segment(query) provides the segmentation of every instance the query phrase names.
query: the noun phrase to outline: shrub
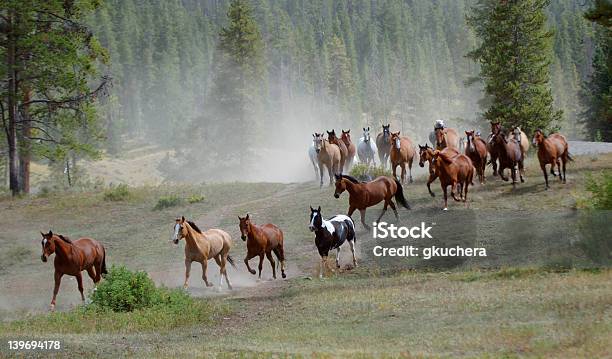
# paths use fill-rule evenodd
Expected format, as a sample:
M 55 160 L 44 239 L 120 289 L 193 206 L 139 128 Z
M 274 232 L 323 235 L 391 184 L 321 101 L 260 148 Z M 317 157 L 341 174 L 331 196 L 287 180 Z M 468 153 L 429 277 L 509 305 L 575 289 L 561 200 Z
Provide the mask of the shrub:
M 354 177 L 360 180 L 364 181 L 368 181 L 375 178 L 379 176 L 392 176 L 391 171 L 384 168 L 380 166 L 368 166 L 364 164 L 356 164 L 351 170 L 349 174 Z
M 205 198 L 204 197 L 203 195 L 192 195 L 187 199 L 188 203 L 192 204 L 196 203 L 203 202 Z
M 130 198 L 130 193 L 129 188 L 127 184 L 121 184 L 108 188 L 104 193 L 104 200 L 109 201 L 124 201 Z
M 592 175 L 587 176 L 586 190 L 592 194 L 589 204 L 593 209 L 608 210 L 612 210 L 612 171 L 608 170 L 603 172 L 600 180 L 595 179 Z
M 175 195 L 170 195 L 168 196 L 164 196 L 159 198 L 157 203 L 154 208 L 154 210 L 161 210 L 163 209 L 172 207 L 177 206 L 183 203 L 183 199 Z

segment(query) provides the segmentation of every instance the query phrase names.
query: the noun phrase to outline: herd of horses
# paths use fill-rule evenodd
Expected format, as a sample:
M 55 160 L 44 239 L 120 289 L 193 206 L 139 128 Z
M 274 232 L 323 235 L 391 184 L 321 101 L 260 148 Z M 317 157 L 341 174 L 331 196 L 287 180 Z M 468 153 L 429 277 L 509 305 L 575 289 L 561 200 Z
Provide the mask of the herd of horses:
M 345 191 L 349 194 L 347 214 L 338 214 L 325 219 L 320 206 L 316 209 L 310 206 L 310 218 L 308 229 L 316 235 L 314 241 L 321 259 L 320 278 L 323 274 L 330 250 L 336 250 L 336 266 L 340 267 L 340 247 L 347 242 L 352 253 L 353 266 L 358 266 L 355 255 L 356 229 L 351 215 L 358 209 L 364 229 L 370 229 L 365 220 L 366 209 L 383 202 L 383 208 L 377 220 L 379 222 L 390 206 L 398 219 L 398 206 L 411 209 L 404 195 L 402 184 L 412 180 L 412 165 L 418 150 L 419 166 L 429 165 L 428 190 L 431 196 L 435 196 L 430 186 L 435 179 L 439 179 L 444 195 L 444 210 L 448 210 L 447 189 L 451 185 L 451 196 L 457 201 L 467 202 L 468 187 L 473 184 L 474 172 L 482 185 L 486 182 L 485 169 L 488 163 L 492 165 L 494 176 L 499 175 L 506 182 L 505 170 L 510 169 L 513 184 L 517 183 L 517 176 L 524 182 L 524 159 L 529 147 L 527 136 L 518 126 L 507 130 L 498 122 L 492 122 L 490 134 L 486 140 L 473 130 L 465 132 L 465 145 L 455 129 L 442 127 L 434 129 L 430 137 L 431 144 L 419 145 L 415 148 L 410 138 L 390 130 L 390 125 L 384 125 L 374 141 L 370 138 L 370 127 L 365 127 L 357 145 L 351 143 L 350 130 L 342 131 L 341 138 L 333 131 L 327 131 L 327 139 L 320 133 L 314 133 L 309 154 L 321 187 L 323 183 L 323 169 L 327 168 L 331 185 L 335 186 L 334 197 L 339 198 Z M 55 309 L 56 299 L 63 275 L 76 276 L 81 299 L 85 300 L 83 291 L 82 272 L 86 271 L 96 286 L 106 272 L 106 250 L 102 244 L 92 238 L 82 238 L 72 241 L 67 237 L 50 232 L 42 234 L 42 262 L 54 253 L 54 286 L 51 309 Z M 185 241 L 185 269 L 184 288 L 188 287 L 192 262 L 201 263 L 203 281 L 208 288 L 214 286 L 207 278 L 207 262 L 213 258 L 219 267 L 219 289 L 224 279 L 228 288 L 233 289 L 226 268 L 228 263 L 236 268 L 236 263 L 230 255 L 233 244 L 230 234 L 220 229 L 201 230 L 194 222 L 181 217 L 175 220 L 172 241 L 177 245 L 181 239 Z M 274 280 L 279 263 L 282 278 L 286 278 L 284 237 L 282 229 L 273 224 L 256 225 L 248 213 L 245 217 L 238 216 L 238 226 L 247 251 L 244 262 L 250 274 L 258 274 L 249 264 L 249 260 L 259 257 L 258 278 L 261 279 L 264 257 L 270 262 Z M 562 182 L 566 182 L 566 163 L 571 160 L 565 136 L 556 133 L 546 136 L 542 130 L 536 130 L 532 138 L 548 190 L 549 186 L 546 165 L 551 165 L 550 172 L 555 177 L 554 165 Z M 344 173 L 351 169 L 356 153 L 360 162 L 369 166 L 376 165 L 375 155 L 383 167 L 389 162 L 394 176 L 381 176 L 365 183 Z M 401 168 L 400 179 L 396 173 L 397 167 Z

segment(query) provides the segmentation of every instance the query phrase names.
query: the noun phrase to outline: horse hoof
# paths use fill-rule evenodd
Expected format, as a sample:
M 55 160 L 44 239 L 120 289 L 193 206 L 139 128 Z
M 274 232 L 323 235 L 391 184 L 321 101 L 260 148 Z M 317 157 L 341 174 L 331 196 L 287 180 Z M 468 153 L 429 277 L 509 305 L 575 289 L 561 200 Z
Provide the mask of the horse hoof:
M 283 279 L 286 278 L 286 274 L 284 273 L 282 273 L 282 277 Z
M 51 304 L 50 307 L 50 311 L 53 312 L 55 311 L 55 304 Z
M 213 284 L 206 284 L 206 286 L 210 288 L 211 287 L 213 287 Z
M 448 211 L 448 208 L 446 207 L 441 210 L 443 211 Z
M 257 274 L 256 273 L 256 271 L 254 270 L 249 270 L 249 272 L 253 275 Z

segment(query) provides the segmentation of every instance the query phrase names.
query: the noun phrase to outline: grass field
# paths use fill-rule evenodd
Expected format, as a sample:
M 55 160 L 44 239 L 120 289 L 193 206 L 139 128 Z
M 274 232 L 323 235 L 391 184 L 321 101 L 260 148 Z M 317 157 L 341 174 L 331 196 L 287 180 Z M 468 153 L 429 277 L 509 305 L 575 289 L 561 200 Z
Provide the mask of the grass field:
M 441 201 L 439 183 L 432 185 L 437 198 L 428 196 L 422 177 L 404 189 L 413 211 L 400 210 L 402 224 L 428 217 L 443 224 L 446 217 L 453 224 L 442 228 L 441 237 L 473 232 L 473 240 L 488 247 L 496 254 L 483 261 L 461 261 L 443 269 L 425 269 L 417 263 L 383 266 L 367 254 L 370 234 L 357 227 L 360 268 L 329 273 L 325 280 L 317 280 L 318 259 L 311 234 L 307 228 L 309 205 L 321 205 L 326 216 L 347 211 L 347 195 L 335 200 L 329 187 L 320 190 L 316 184 L 234 183 L 191 186 L 159 186 L 130 188 L 128 194 L 112 202 L 104 192 L 67 193 L 0 201 L 0 280 L 4 287 L 0 294 L 0 336 L 3 340 L 0 353 L 7 354 L 6 339 L 61 339 L 66 350 L 59 355 L 117 355 L 182 357 L 223 353 L 232 356 L 275 356 L 287 353 L 308 356 L 376 355 L 391 356 L 462 356 L 609 357 L 612 332 L 612 271 L 604 268 L 593 271 L 591 263 L 578 255 L 574 243 L 580 232 L 572 218 L 587 194 L 584 188 L 586 175 L 612 166 L 612 154 L 579 157 L 568 166 L 568 182 L 565 186 L 553 179 L 552 189 L 545 192 L 542 175 L 533 158 L 528 159 L 527 182 L 516 187 L 493 178 L 484 186 L 473 187 L 469 209 L 451 202 L 448 216 L 440 211 Z M 40 230 L 52 230 L 74 238 L 87 235 L 102 241 L 108 249 L 108 263 L 146 270 L 157 283 L 176 288 L 183 281 L 183 242 L 177 248 L 168 241 L 175 216 L 192 218 L 202 227 L 218 227 L 227 230 L 237 242 L 233 252 L 239 265 L 228 273 L 238 289 L 219 293 L 203 286 L 198 265 L 193 268 L 189 292 L 207 305 L 198 324 L 177 325 L 133 325 L 142 318 L 135 314 L 117 314 L 106 320 L 61 313 L 46 314 L 52 292 L 53 264 L 40 262 Z M 237 216 L 249 212 L 257 223 L 274 222 L 285 231 L 289 279 L 257 282 L 241 264 L 246 249 L 238 234 Z M 79 304 L 76 282 L 65 277 L 58 298 L 58 311 L 67 312 Z M 368 222 L 378 217 L 379 206 L 368 211 Z M 554 222 L 536 225 L 547 218 L 560 218 L 565 225 Z M 160 199 L 178 198 L 167 206 L 159 206 Z M 215 264 L 208 267 L 216 284 Z M 269 267 L 264 267 L 264 278 L 271 276 Z M 347 263 L 350 255 L 345 251 L 341 261 Z M 86 291 L 93 285 L 86 280 Z

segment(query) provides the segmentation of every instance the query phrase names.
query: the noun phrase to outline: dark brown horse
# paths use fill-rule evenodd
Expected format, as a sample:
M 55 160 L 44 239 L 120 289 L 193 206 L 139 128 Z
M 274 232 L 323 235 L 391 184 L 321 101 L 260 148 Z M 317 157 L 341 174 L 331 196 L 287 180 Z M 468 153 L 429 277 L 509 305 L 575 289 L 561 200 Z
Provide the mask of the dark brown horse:
M 356 154 L 356 145 L 352 142 L 350 134 L 350 129 L 346 131 L 342 130 L 342 134 L 341 138 L 345 145 L 346 145 L 348 152 L 347 160 L 345 164 L 345 172 L 351 171 L 350 170 Z
M 539 149 L 537 153 L 541 169 L 544 175 L 547 190 L 549 188 L 547 171 L 546 170 L 546 165 L 550 163 L 551 167 L 551 175 L 556 176 L 554 169 L 555 163 L 557 166 L 560 180 L 564 183 L 566 183 L 566 163 L 572 160 L 569 154 L 569 149 L 567 141 L 563 135 L 556 133 L 545 136 L 541 129 L 536 129 L 533 141 L 534 145 Z M 560 161 L 563 165 L 562 172 L 561 171 Z
M 490 121 L 491 128 L 491 132 L 486 142 L 487 144 L 487 150 L 490 155 L 490 162 L 492 166 L 493 170 L 493 176 L 498 176 L 498 157 L 499 155 L 497 149 L 496 149 L 492 140 L 493 136 L 498 133 L 502 130 L 501 121 Z
M 467 203 L 468 186 L 472 183 L 474 168 L 471 160 L 466 156 L 462 154 L 454 155 L 452 153 L 436 150 L 433 155 L 434 157 L 436 170 L 439 175 L 441 185 L 444 195 L 444 211 L 448 210 L 447 196 L 447 187 L 451 184 L 451 195 L 455 201 L 461 201 L 456 196 L 456 192 L 459 185 L 461 199 Z
M 413 161 L 415 154 L 415 150 L 412 142 L 407 136 L 401 136 L 399 131 L 391 134 L 390 143 L 391 143 L 390 158 L 391 166 L 394 178 L 397 178 L 396 171 L 398 165 L 401 169 L 401 183 L 406 183 L 406 165 L 408 165 L 409 177 L 410 184 L 413 182 L 411 171 Z
M 255 270 L 250 267 L 248 261 L 257 256 L 259 257 L 259 278 L 260 280 L 263 266 L 264 254 L 270 262 L 272 268 L 273 278 L 276 279 L 276 271 L 275 262 L 272 256 L 273 251 L 281 265 L 281 270 L 282 278 L 286 278 L 285 269 L 284 240 L 283 232 L 274 224 L 265 224 L 261 226 L 255 225 L 251 220 L 248 213 L 245 218 L 239 217 L 239 226 L 241 234 L 241 239 L 246 242 L 247 250 L 247 254 L 244 260 L 248 270 L 252 275 L 256 274 Z
M 345 169 L 346 164 L 348 156 L 348 151 L 347 147 L 343 141 L 339 138 L 337 136 L 334 129 L 331 130 L 333 131 L 327 131 L 328 137 L 328 141 L 333 144 L 337 145 L 340 150 L 340 154 L 341 156 L 340 161 L 340 165 L 338 169 L 338 173 L 342 173 Z
M 384 169 L 386 167 L 387 159 L 389 158 L 391 149 L 391 145 L 390 138 L 391 140 L 390 124 L 382 125 L 382 132 L 377 135 L 376 140 L 376 144 L 381 165 Z
M 396 207 L 392 200 L 394 196 L 398 203 L 407 209 L 411 209 L 403 194 L 403 188 L 397 179 L 384 176 L 379 177 L 369 182 L 361 182 L 350 176 L 344 175 L 336 175 L 335 190 L 334 197 L 339 198 L 341 193 L 345 191 L 349 192 L 349 207 L 347 215 L 351 217 L 355 210 L 359 210 L 361 215 L 361 222 L 366 229 L 370 228 L 365 221 L 365 217 L 366 209 L 379 203 L 384 200 L 384 207 L 377 221 L 378 223 L 386 211 L 388 206 L 391 206 L 397 219 L 398 215 Z
M 516 175 L 518 170 L 521 182 L 524 182 L 523 173 L 523 154 L 519 142 L 513 138 L 509 139 L 502 129 L 495 134 L 493 134 L 490 141 L 493 145 L 493 150 L 497 153 L 499 162 L 499 168 L 498 172 L 500 176 L 504 181 L 508 181 L 508 177 L 505 178 L 504 171 L 507 167 L 511 169 L 512 184 L 516 185 Z
M 423 146 L 419 145 L 419 166 L 424 168 L 424 163 L 427 162 L 429 163 L 429 177 L 427 183 L 427 187 L 429 192 L 432 197 L 436 197 L 430 186 L 433 181 L 439 177 L 439 173 L 436 171 L 436 167 L 433 163 L 434 153 L 435 150 L 426 144 Z M 440 152 L 447 153 L 451 156 L 459 155 L 459 151 L 454 148 L 447 147 Z
M 465 153 L 472 161 L 475 167 L 477 175 L 481 184 L 484 184 L 486 181 L 485 175 L 485 171 L 487 160 L 487 145 L 485 141 L 479 136 L 475 136 L 475 131 L 473 130 L 471 131 L 465 131 L 467 142 L 465 149 Z
M 55 271 L 54 276 L 55 283 L 51 305 L 51 310 L 55 309 L 57 295 L 63 275 L 70 275 L 76 277 L 79 291 L 81 295 L 81 300 L 85 300 L 83 290 L 82 271 L 86 271 L 96 285 L 101 279 L 101 274 L 107 274 L 105 260 L 105 249 L 100 243 L 93 239 L 89 238 L 83 238 L 73 241 L 62 235 L 55 235 L 50 231 L 46 234 L 41 232 L 42 238 L 42 251 L 41 260 L 46 263 L 49 256 L 55 253 L 54 264 Z

